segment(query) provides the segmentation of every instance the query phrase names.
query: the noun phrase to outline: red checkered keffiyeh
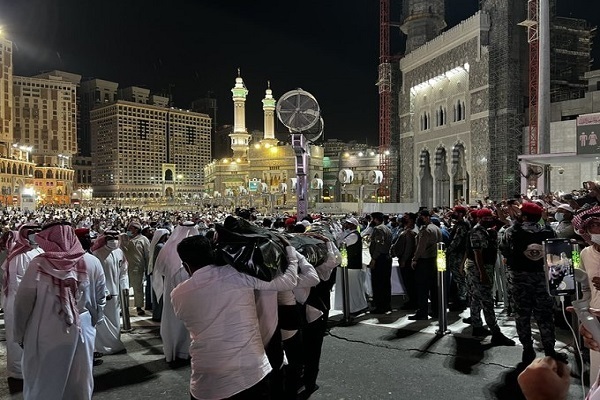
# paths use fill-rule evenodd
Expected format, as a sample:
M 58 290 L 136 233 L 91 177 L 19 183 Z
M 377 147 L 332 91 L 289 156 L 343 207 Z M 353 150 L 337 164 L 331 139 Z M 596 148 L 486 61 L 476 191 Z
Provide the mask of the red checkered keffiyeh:
M 85 253 L 72 227 L 68 225 L 57 224 L 42 230 L 36 237 L 37 242 L 44 252 L 36 257 L 48 261 L 39 265 L 40 273 L 51 277 L 53 283 L 57 290 L 57 295 L 61 304 L 61 312 L 64 316 L 67 326 L 79 325 L 79 313 L 77 307 L 78 287 L 88 281 L 87 273 L 83 257 Z
M 586 243 L 591 244 L 591 236 L 587 231 L 586 226 L 593 220 L 600 219 L 600 206 L 594 206 L 589 209 L 579 213 L 572 219 L 572 224 L 577 233 L 584 239 Z

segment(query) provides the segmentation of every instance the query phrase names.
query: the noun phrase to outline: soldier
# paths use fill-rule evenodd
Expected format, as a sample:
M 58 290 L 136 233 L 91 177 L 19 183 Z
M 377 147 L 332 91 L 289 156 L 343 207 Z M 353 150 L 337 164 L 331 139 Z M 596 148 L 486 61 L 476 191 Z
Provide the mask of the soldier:
M 528 364 L 536 358 L 536 353 L 533 347 L 531 328 L 531 315 L 535 317 L 540 333 L 545 354 L 563 362 L 567 360 L 566 354 L 555 352 L 555 328 L 553 312 L 553 302 L 546 287 L 543 259 L 543 240 L 556 237 L 550 225 L 539 225 L 543 211 L 542 207 L 530 202 L 522 204 L 519 212 L 514 214 L 515 222 L 506 231 L 500 242 L 500 249 L 507 260 L 509 283 L 509 288 L 515 307 L 517 333 L 524 348 L 522 356 L 522 362 Z
M 473 336 L 486 336 L 492 334 L 492 345 L 514 346 L 515 342 L 503 335 L 496 321 L 492 291 L 494 278 L 494 268 L 497 256 L 497 232 L 493 229 L 494 219 L 492 211 L 486 207 L 478 211 L 479 222 L 469 233 L 467 245 L 466 277 L 469 283 L 471 301 L 470 302 L 471 319 Z M 483 327 L 480 314 L 482 309 L 489 330 Z
M 451 215 L 453 223 L 450 233 L 450 242 L 447 249 L 447 256 L 448 270 L 451 274 L 450 299 L 449 309 L 453 311 L 460 311 L 464 310 L 467 304 L 466 300 L 467 290 L 466 278 L 463 269 L 465 258 L 468 235 L 470 226 L 465 217 L 468 211 L 464 206 L 455 206 Z

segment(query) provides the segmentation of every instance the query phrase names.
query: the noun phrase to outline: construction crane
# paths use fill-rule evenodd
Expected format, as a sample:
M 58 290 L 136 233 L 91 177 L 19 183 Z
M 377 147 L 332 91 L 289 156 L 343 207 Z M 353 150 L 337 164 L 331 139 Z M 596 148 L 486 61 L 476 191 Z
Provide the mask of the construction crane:
M 519 24 L 527 28 L 528 32 L 529 54 L 529 86 L 529 113 L 528 146 L 529 154 L 538 154 L 538 124 L 539 86 L 539 27 L 538 23 L 539 19 L 539 0 L 528 0 L 528 15 L 527 19 Z
M 383 178 L 378 191 L 378 197 L 381 201 L 386 202 L 390 201 L 390 192 L 392 179 L 391 172 L 390 146 L 391 142 L 391 113 L 392 79 L 389 30 L 390 32 L 390 0 L 380 0 L 380 61 L 378 71 L 378 80 L 377 84 L 379 93 L 379 168 L 383 174 Z

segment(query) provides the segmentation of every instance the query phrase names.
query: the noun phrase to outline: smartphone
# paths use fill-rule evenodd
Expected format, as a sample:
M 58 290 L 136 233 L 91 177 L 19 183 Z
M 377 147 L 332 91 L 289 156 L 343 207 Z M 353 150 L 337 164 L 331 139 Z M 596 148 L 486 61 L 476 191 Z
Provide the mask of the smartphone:
M 578 263 L 579 257 L 579 248 L 577 244 L 568 239 L 555 238 L 544 240 L 543 247 L 544 261 L 547 285 L 548 292 L 553 296 L 575 295 L 576 287 L 574 277 L 574 263 Z

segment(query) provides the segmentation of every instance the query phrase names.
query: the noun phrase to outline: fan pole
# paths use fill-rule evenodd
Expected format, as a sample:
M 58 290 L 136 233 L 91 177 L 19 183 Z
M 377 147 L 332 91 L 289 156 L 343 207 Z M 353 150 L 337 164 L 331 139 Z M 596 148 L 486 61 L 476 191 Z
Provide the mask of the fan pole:
M 291 133 L 292 147 L 295 153 L 295 157 L 297 181 L 296 187 L 297 205 L 297 220 L 300 221 L 308 214 L 308 182 L 307 175 L 309 160 L 309 153 L 308 144 L 303 134 L 295 133 Z

